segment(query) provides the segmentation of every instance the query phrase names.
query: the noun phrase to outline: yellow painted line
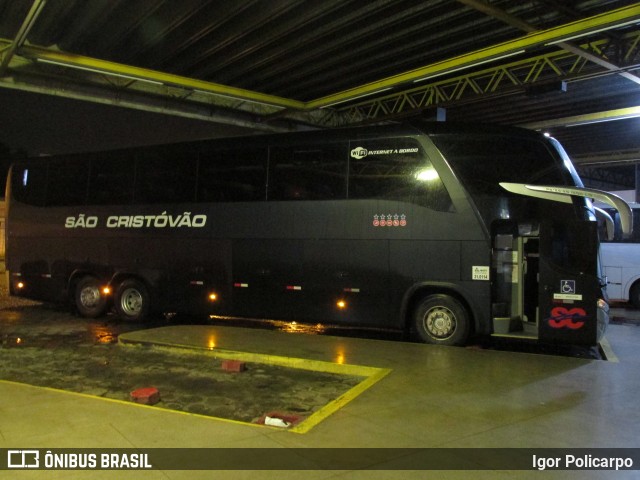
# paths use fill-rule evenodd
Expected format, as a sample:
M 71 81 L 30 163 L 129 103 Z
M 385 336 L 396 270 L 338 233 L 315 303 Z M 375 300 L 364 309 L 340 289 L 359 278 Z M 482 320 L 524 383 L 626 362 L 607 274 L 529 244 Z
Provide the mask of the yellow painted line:
M 225 422 L 240 425 L 247 425 L 302 434 L 309 432 L 312 428 L 346 405 L 381 380 L 390 373 L 392 369 L 346 364 L 339 364 L 331 362 L 253 353 L 164 343 L 130 343 L 118 342 L 127 348 L 135 348 L 139 346 L 149 346 L 157 348 L 176 347 L 185 353 L 200 354 L 210 354 L 214 357 L 256 363 L 329 373 L 365 377 L 365 379 L 334 400 L 325 405 L 294 427 L 286 429 L 219 417 L 181 411 L 153 405 L 140 404 L 132 401 L 116 399 L 49 387 L 35 385 L 0 379 L 0 384 L 16 385 L 71 395 L 83 398 L 101 400 L 117 404 L 150 409 L 184 415 L 192 417 Z
M 359 383 L 344 394 L 330 402 L 299 424 L 287 430 L 296 433 L 306 433 L 321 422 L 357 397 L 391 372 L 391 370 L 379 368 L 377 372 L 368 377 L 363 381 Z
M 339 363 L 293 357 L 281 356 L 240 351 L 217 348 L 210 348 L 201 346 L 168 342 L 128 340 L 123 341 L 119 338 L 118 343 L 124 346 L 129 347 L 139 345 L 155 347 L 166 347 L 184 349 L 186 353 L 190 352 L 196 354 L 208 353 L 215 357 L 224 359 L 237 360 L 248 362 L 288 367 L 292 368 L 330 373 L 369 377 L 383 369 L 375 367 Z
M 130 348 L 138 346 L 147 346 L 165 348 L 178 348 L 187 353 L 200 354 L 211 354 L 213 357 L 232 360 L 239 360 L 251 363 L 256 363 L 328 373 L 365 377 L 366 378 L 337 398 L 333 400 L 308 417 L 302 422 L 286 431 L 303 434 L 308 432 L 314 427 L 377 383 L 390 373 L 391 369 L 349 364 L 341 364 L 330 362 L 292 357 L 279 356 L 196 346 L 164 342 L 119 341 L 120 345 Z M 280 427 L 269 427 L 278 430 L 286 430 Z
M 600 342 L 600 347 L 604 354 L 607 361 L 614 363 L 619 363 L 619 359 L 615 353 L 614 353 L 612 348 L 605 336 Z
M 130 401 L 98 396 L 83 393 L 49 387 L 34 385 L 7 380 L 0 379 L 0 384 L 4 384 L 42 390 L 55 393 L 70 395 L 83 398 L 95 400 L 99 400 L 132 407 L 137 407 L 175 414 L 184 415 L 197 418 L 226 422 L 244 426 L 249 425 L 255 427 L 264 427 L 263 425 L 257 424 L 219 417 L 215 417 L 206 415 L 188 412 L 150 405 L 142 404 Z

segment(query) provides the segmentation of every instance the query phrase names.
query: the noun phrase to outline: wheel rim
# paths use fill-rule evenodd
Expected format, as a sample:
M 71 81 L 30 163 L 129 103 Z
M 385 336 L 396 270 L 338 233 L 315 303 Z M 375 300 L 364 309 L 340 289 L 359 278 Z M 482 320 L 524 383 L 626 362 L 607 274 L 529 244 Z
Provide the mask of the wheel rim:
M 455 331 L 457 323 L 454 313 L 446 307 L 439 306 L 429 309 L 424 316 L 424 325 L 427 332 L 432 336 L 439 339 L 445 339 L 451 336 Z
M 79 296 L 81 305 L 86 308 L 96 308 L 100 303 L 101 299 L 100 290 L 95 286 L 90 285 L 84 287 L 80 292 Z
M 143 297 L 141 293 L 137 289 L 133 288 L 128 288 L 122 293 L 120 301 L 121 310 L 128 316 L 135 316 L 139 314 L 142 310 L 143 304 Z

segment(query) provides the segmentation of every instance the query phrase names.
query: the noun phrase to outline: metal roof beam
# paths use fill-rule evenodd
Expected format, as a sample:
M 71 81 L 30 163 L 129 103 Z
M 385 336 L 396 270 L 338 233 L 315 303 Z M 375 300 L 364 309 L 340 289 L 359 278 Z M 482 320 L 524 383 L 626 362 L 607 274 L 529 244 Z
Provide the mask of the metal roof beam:
M 143 68 L 125 65 L 117 63 L 34 46 L 23 46 L 20 50 L 20 56 L 39 62 L 46 63 L 69 68 L 145 82 L 177 87 L 205 92 L 280 107 L 298 109 L 304 109 L 304 103 L 294 100 L 267 94 L 176 75 Z
M 535 47 L 557 43 L 634 23 L 640 20 L 640 3 L 636 4 L 545 30 L 534 32 L 517 39 L 465 54 L 420 68 L 315 100 L 306 104 L 306 109 L 322 108 L 354 100 L 365 96 L 374 95 L 396 87 L 414 82 L 432 79 L 436 77 L 466 69 L 519 54 Z
M 555 82 L 567 80 L 575 81 L 596 76 L 611 75 L 611 72 L 599 70 L 597 65 L 590 64 L 575 54 L 562 50 L 556 50 L 539 55 L 459 75 L 422 83 L 416 87 L 356 102 L 334 109 L 334 116 L 325 118 L 331 121 L 333 126 L 376 121 L 405 117 L 430 108 L 458 105 L 488 98 L 522 93 L 530 86 L 546 82 Z M 627 33 L 621 40 L 628 50 L 625 55 L 633 59 L 640 50 L 640 29 Z M 611 50 L 619 51 L 620 45 L 607 38 L 589 43 L 590 47 L 607 55 Z M 381 115 L 377 104 L 392 105 L 387 114 Z M 396 99 L 408 99 L 401 103 Z M 461 85 L 468 87 L 463 89 L 457 88 Z
M 626 150 L 617 150 L 596 152 L 592 152 L 581 154 L 572 154 L 572 162 L 577 166 L 585 167 L 603 165 L 611 166 L 612 165 L 626 165 L 640 163 L 640 150 L 636 149 L 630 149 Z
M 523 37 L 462 55 L 305 103 L 287 98 L 166 73 L 72 54 L 34 46 L 22 45 L 6 62 L 9 67 L 16 66 L 13 70 L 22 72 L 37 71 L 42 62 L 72 69 L 85 81 L 95 86 L 101 84 L 113 90 L 114 85 L 124 92 L 132 90 L 139 95 L 161 96 L 172 100 L 171 89 L 182 89 L 181 96 L 195 99 L 193 103 L 250 110 L 258 117 L 268 121 L 281 119 L 318 125 L 328 125 L 327 121 L 335 123 L 335 113 L 326 107 L 355 100 L 362 97 L 377 96 L 380 92 L 400 87 L 406 92 L 413 83 L 431 79 L 519 54 L 528 49 L 561 42 L 640 21 L 640 2 L 631 5 L 542 31 L 533 32 Z M 5 44 L 10 48 L 18 43 L 0 40 L 0 48 Z M 466 83 L 466 90 L 482 90 L 471 83 Z M 68 81 L 79 83 L 77 78 L 67 74 Z M 412 105 L 416 102 L 407 100 L 400 105 Z M 45 0 L 37 0 L 33 5 L 42 5 Z M 477 0 L 465 0 L 477 4 Z M 258 111 L 260 104 L 265 107 Z
M 521 127 L 537 130 L 556 127 L 563 127 L 578 126 L 596 123 L 633 118 L 640 117 L 640 106 L 629 107 L 581 115 L 571 116 L 537 122 L 528 123 L 518 125 Z
M 0 64 L 0 77 L 4 76 L 13 57 L 17 50 L 22 46 L 26 39 L 28 34 L 45 5 L 47 0 L 35 0 L 13 41 L 8 47 Z
M 487 3 L 481 0 L 457 0 L 458 2 L 475 9 L 485 14 L 500 20 L 507 24 L 524 31 L 528 33 L 534 32 L 538 30 L 535 26 L 529 24 L 512 15 L 505 11 Z
M 500 20 L 510 25 L 529 33 L 537 31 L 537 28 L 502 10 L 486 3 L 482 0 L 457 0 L 457 1 Z M 566 42 L 560 42 L 556 45 L 565 50 L 569 51 L 622 76 L 636 83 L 640 84 L 640 78 L 632 73 L 624 71 L 617 65 L 602 57 L 594 54 L 576 45 Z
M 74 82 L 69 79 L 63 80 L 20 72 L 15 72 L 10 76 L 0 77 L 0 88 L 6 88 L 38 93 L 120 107 L 199 120 L 219 124 L 236 126 L 251 129 L 262 132 L 283 132 L 293 130 L 293 125 L 285 120 L 268 124 L 261 121 L 260 115 L 253 115 L 249 112 L 225 109 L 218 106 L 192 102 L 188 103 L 178 97 L 169 97 L 149 96 L 147 93 L 130 89 L 107 89 L 103 86 L 81 82 Z

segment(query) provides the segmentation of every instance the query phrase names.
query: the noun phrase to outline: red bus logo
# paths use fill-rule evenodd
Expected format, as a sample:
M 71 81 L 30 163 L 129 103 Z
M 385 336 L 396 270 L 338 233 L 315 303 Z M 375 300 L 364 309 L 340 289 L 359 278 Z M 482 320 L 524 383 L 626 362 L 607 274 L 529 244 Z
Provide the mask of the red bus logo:
M 564 307 L 556 307 L 551 310 L 551 316 L 548 320 L 549 326 L 556 329 L 567 328 L 574 330 L 582 328 L 586 322 L 582 321 L 587 317 L 585 309 L 577 308 L 568 309 Z

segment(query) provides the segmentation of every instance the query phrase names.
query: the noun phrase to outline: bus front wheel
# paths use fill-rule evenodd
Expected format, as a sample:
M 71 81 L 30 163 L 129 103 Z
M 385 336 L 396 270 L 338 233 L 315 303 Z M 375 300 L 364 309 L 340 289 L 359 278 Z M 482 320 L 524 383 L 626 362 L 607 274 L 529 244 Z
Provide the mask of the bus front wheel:
M 97 278 L 90 276 L 85 276 L 78 281 L 75 288 L 75 303 L 78 313 L 82 316 L 88 318 L 96 318 L 104 314 L 107 304 L 106 296 L 102 295 L 100 282 Z
M 143 320 L 147 316 L 149 309 L 150 297 L 146 286 L 140 281 L 133 279 L 129 279 L 122 282 L 117 289 L 114 301 L 116 311 L 119 317 L 126 320 L 135 321 Z
M 468 337 L 470 328 L 470 320 L 466 308 L 455 298 L 445 294 L 433 294 L 422 300 L 414 311 L 413 324 L 414 329 L 420 340 L 426 343 L 445 345 L 464 345 Z

